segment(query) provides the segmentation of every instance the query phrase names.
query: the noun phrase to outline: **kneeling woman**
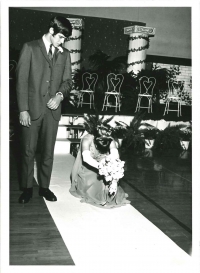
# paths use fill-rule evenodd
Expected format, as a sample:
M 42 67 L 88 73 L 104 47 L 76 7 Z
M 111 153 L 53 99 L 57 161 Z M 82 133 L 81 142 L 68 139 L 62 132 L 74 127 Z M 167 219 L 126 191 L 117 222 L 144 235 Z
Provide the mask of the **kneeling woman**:
M 112 130 L 111 126 L 110 126 L 101 120 L 97 120 L 95 125 L 95 118 L 88 116 L 85 119 L 85 127 L 88 134 L 83 137 L 81 141 L 80 148 L 77 155 L 72 171 L 71 176 L 71 183 L 70 193 L 76 197 L 81 198 L 81 202 L 85 202 L 97 206 L 104 208 L 112 208 L 121 206 L 130 203 L 130 201 L 126 200 L 128 196 L 118 184 L 118 181 L 116 181 L 110 185 L 103 177 L 99 175 L 98 170 L 99 162 L 109 154 L 115 158 L 119 158 L 118 150 L 115 142 L 111 136 Z

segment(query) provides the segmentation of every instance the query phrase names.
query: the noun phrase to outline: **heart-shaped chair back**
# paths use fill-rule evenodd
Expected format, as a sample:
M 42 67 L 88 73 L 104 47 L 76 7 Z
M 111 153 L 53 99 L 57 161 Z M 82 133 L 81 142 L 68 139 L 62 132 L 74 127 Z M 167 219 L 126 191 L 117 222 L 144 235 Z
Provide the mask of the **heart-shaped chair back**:
M 156 79 L 153 77 L 148 77 L 144 76 L 139 79 L 140 89 L 140 94 L 151 95 L 153 95 L 153 91 L 156 83 Z
M 98 79 L 98 75 L 96 73 L 92 73 L 86 72 L 82 75 L 82 82 L 83 86 L 82 89 L 84 90 L 95 91 L 95 89 L 96 83 Z
M 111 92 L 120 93 L 121 89 L 121 86 L 123 82 L 124 78 L 125 77 L 121 74 L 117 74 L 111 73 L 107 75 L 107 92 Z
M 182 84 L 183 83 L 172 79 L 169 79 L 168 82 L 168 96 L 172 96 L 177 95 L 178 97 L 178 94 L 181 90 Z

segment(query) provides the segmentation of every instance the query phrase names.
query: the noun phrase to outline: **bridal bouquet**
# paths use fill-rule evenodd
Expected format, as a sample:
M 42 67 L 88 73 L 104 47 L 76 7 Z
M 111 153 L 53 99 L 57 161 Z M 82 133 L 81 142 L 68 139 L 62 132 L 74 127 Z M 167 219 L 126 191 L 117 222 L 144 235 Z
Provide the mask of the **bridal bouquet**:
M 124 176 L 124 166 L 125 162 L 120 160 L 119 158 L 114 158 L 110 155 L 108 155 L 99 162 L 99 166 L 98 167 L 100 176 L 101 175 L 103 175 L 106 181 L 106 182 L 110 182 L 109 192 L 110 194 L 115 193 L 116 193 L 117 189 L 117 184 L 118 180 Z

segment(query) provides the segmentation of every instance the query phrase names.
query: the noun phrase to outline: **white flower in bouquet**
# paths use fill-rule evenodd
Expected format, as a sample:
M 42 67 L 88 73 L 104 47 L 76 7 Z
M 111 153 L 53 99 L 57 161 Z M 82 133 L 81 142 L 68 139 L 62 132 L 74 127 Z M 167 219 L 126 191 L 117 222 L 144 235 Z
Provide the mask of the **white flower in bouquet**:
M 63 48 L 59 46 L 60 47 L 57 47 L 60 53 L 63 53 Z
M 118 180 L 119 178 L 119 177 L 118 173 L 114 173 L 112 177 L 114 178 L 112 179 Z
M 105 179 L 107 182 L 112 181 L 112 177 L 113 178 L 111 175 L 107 175 L 106 177 L 105 175 Z
M 105 156 L 100 162 L 102 165 L 105 164 Z
M 101 176 L 105 174 L 104 173 L 102 170 L 99 170 L 99 173 Z
M 105 168 L 104 173 L 103 175 L 105 176 L 108 176 L 109 174 Z
M 107 166 L 106 169 L 107 172 L 110 173 L 114 170 L 112 167 L 113 166 Z
M 100 161 L 99 166 L 99 174 L 104 176 L 104 177 L 107 182 L 115 180 L 117 181 L 124 176 L 124 166 L 125 162 L 120 160 L 121 159 L 116 159 L 111 156 L 110 154 Z
M 117 165 L 113 165 L 111 169 L 113 173 L 117 172 L 117 170 L 118 172 L 121 167 Z
M 109 194 L 111 195 L 115 195 L 117 191 L 117 182 L 114 180 L 113 180 L 110 185 L 109 190 Z
M 122 172 L 117 172 L 112 175 L 112 176 L 114 180 L 118 180 L 124 176 L 124 173 Z

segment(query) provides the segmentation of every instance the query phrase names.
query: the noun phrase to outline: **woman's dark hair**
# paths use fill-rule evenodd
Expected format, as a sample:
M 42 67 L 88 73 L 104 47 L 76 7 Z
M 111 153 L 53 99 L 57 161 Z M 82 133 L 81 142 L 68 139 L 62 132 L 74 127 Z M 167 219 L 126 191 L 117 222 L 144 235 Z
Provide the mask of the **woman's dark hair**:
M 109 152 L 110 142 L 111 144 L 112 140 L 111 138 L 104 137 L 98 136 L 100 137 L 95 136 L 94 139 L 94 143 L 96 147 L 99 152 L 104 154 L 105 153 Z
M 67 18 L 60 16 L 55 16 L 57 17 L 53 17 L 50 21 L 48 31 L 51 28 L 55 29 L 54 30 L 54 35 L 58 34 L 56 33 L 60 33 L 62 34 L 66 37 L 67 37 L 71 36 L 72 32 L 72 26 L 70 22 Z
M 97 149 L 100 153 L 105 153 L 109 151 L 110 144 L 112 141 L 113 140 L 112 135 L 112 131 L 113 131 L 112 127 L 108 124 L 113 118 L 113 116 L 108 118 L 104 120 L 104 116 L 103 116 L 100 118 L 98 114 L 94 115 L 84 115 L 84 123 L 85 129 L 88 133 L 93 135 L 94 137 L 94 143 Z

